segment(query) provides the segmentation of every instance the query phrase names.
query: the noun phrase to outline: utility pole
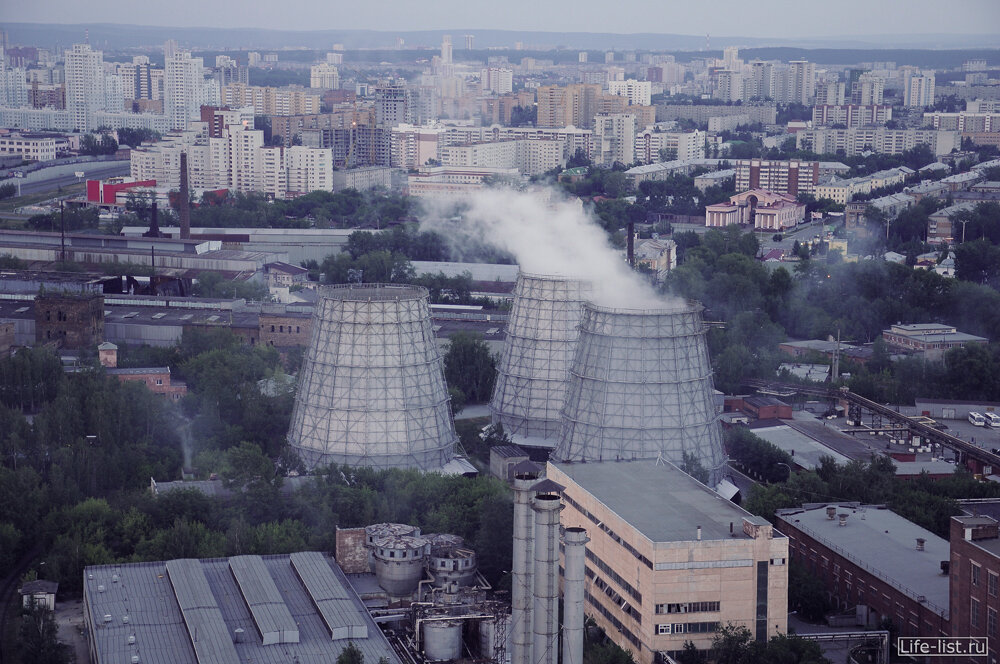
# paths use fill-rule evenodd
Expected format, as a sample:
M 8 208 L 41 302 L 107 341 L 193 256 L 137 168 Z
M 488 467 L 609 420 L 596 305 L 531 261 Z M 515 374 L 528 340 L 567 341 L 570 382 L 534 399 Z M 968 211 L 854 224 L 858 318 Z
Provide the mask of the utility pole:
M 835 381 L 839 378 L 840 342 L 840 330 L 838 327 L 837 333 L 838 331 L 837 337 L 834 355 L 833 354 L 832 375 L 832 380 Z

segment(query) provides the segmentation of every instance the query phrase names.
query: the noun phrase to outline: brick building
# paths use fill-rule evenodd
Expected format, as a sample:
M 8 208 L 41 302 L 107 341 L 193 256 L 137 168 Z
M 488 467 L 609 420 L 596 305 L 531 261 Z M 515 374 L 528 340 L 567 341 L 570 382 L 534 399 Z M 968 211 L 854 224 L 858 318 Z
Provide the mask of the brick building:
M 0 322 L 0 358 L 8 356 L 15 345 L 15 326 L 14 322 Z
M 64 348 L 77 349 L 94 346 L 102 342 L 104 333 L 104 296 L 93 293 L 40 292 L 35 299 L 34 313 L 35 317 L 35 339 L 39 342 L 59 341 Z
M 307 314 L 299 314 L 288 312 L 277 314 L 262 312 L 259 319 L 258 337 L 256 343 L 278 347 L 287 347 L 299 345 L 308 346 L 311 328 L 311 316 Z
M 139 368 L 112 368 L 106 369 L 108 375 L 114 376 L 121 382 L 143 382 L 150 391 L 172 400 L 178 400 L 187 394 L 186 384 L 178 381 L 172 382 L 169 367 L 141 367 Z
M 996 662 L 1000 657 L 998 634 L 998 613 L 1000 606 L 1000 544 L 997 519 L 987 516 L 957 516 L 951 518 L 950 540 L 951 544 L 950 570 L 951 584 L 951 635 L 956 636 L 988 637 L 989 662 Z M 980 657 L 967 660 L 980 662 L 985 660 Z
M 790 557 L 824 584 L 830 599 L 837 607 L 845 610 L 853 607 L 860 625 L 875 628 L 886 618 L 891 619 L 901 636 L 935 637 L 952 635 L 949 617 L 949 577 L 947 571 L 950 555 L 948 542 L 880 505 L 861 505 L 857 503 L 825 504 L 814 503 L 795 508 L 777 509 L 775 526 L 788 536 Z

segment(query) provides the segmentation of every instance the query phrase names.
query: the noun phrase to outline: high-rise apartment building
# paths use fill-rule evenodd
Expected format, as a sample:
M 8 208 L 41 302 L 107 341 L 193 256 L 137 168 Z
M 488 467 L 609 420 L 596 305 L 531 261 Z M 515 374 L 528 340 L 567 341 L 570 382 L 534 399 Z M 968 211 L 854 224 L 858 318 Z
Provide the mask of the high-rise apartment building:
M 859 76 L 857 80 L 852 83 L 851 98 L 851 103 L 864 106 L 877 105 L 882 105 L 884 102 L 884 89 L 885 83 L 884 79 L 871 72 L 865 72 Z
M 650 81 L 638 81 L 634 79 L 628 79 L 623 81 L 609 80 L 608 85 L 608 91 L 612 95 L 627 97 L 629 105 L 648 106 L 651 104 L 651 91 L 652 85 Z
M 598 114 L 594 119 L 594 133 L 596 146 L 594 160 L 596 164 L 609 167 L 617 163 L 630 166 L 635 160 L 635 146 L 636 120 L 634 115 L 621 113 L 614 114 Z
M 565 127 L 571 125 L 581 128 L 590 128 L 597 110 L 598 100 L 601 95 L 601 86 L 594 84 L 572 84 L 567 86 L 542 86 L 538 88 L 538 109 L 536 126 L 541 127 Z
M 716 73 L 716 87 L 713 93 L 713 98 L 728 102 L 742 101 L 744 93 L 743 77 L 741 72 L 725 70 L 721 70 Z
M 92 50 L 88 44 L 76 44 L 65 52 L 66 106 L 70 116 L 70 123 L 74 130 L 89 131 L 96 128 L 96 114 L 102 110 L 105 99 L 104 88 L 103 52 Z
M 310 68 L 310 87 L 324 89 L 339 89 L 340 85 L 339 74 L 337 67 L 326 63 L 314 65 Z
M 749 72 L 743 79 L 744 88 L 743 97 L 744 101 L 769 99 L 774 98 L 773 66 L 770 62 L 754 61 L 748 65 Z
M 508 68 L 489 67 L 481 71 L 482 92 L 501 95 L 511 93 L 513 89 L 513 71 Z
M 190 120 L 199 118 L 201 104 L 211 102 L 205 99 L 203 94 L 204 78 L 204 69 L 203 58 L 193 58 L 190 52 L 177 50 L 165 60 L 164 87 L 164 114 L 168 116 L 172 129 L 185 129 Z
M 815 64 L 807 61 L 793 61 L 789 63 L 787 86 L 785 92 L 785 98 L 788 103 L 798 103 L 806 105 L 811 104 L 815 93 Z
M 911 107 L 920 107 L 931 106 L 934 104 L 935 92 L 935 77 L 933 73 L 927 73 L 922 75 L 914 75 L 904 76 L 904 106 Z
M 390 128 L 407 121 L 407 91 L 404 81 L 387 81 L 377 86 L 375 93 L 375 115 L 376 125 L 381 127 Z

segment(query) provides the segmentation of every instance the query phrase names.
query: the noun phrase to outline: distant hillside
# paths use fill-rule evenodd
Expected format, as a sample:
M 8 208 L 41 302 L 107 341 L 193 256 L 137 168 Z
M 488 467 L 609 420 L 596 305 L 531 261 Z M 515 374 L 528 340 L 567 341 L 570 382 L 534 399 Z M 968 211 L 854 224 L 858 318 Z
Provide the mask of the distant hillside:
M 526 32 L 503 30 L 479 30 L 471 28 L 429 31 L 316 30 L 304 31 L 253 29 L 191 28 L 104 24 L 75 24 L 8 23 L 3 25 L 11 44 L 34 45 L 51 48 L 63 48 L 83 41 L 86 33 L 92 46 L 107 50 L 159 48 L 166 39 L 176 39 L 182 47 L 200 50 L 267 50 L 292 48 L 313 49 L 323 52 L 340 42 L 348 49 L 394 49 L 397 38 L 402 38 L 407 49 L 437 48 L 443 34 L 452 34 L 456 52 L 463 50 L 462 34 L 474 34 L 476 49 L 512 48 L 519 41 L 525 50 L 548 51 L 555 49 L 612 50 L 701 51 L 706 48 L 706 36 L 643 33 L 629 34 L 598 33 Z M 861 53 L 871 49 L 872 55 L 852 55 L 851 59 L 884 60 L 897 58 L 888 53 L 898 53 L 901 61 L 919 63 L 903 59 L 903 55 L 951 49 L 956 53 L 974 53 L 1000 65 L 1000 35 L 920 35 L 902 36 L 856 35 L 842 38 L 793 39 L 711 36 L 709 48 L 716 50 L 732 45 L 746 47 L 751 52 L 797 53 L 819 63 L 840 63 L 845 61 L 845 53 Z

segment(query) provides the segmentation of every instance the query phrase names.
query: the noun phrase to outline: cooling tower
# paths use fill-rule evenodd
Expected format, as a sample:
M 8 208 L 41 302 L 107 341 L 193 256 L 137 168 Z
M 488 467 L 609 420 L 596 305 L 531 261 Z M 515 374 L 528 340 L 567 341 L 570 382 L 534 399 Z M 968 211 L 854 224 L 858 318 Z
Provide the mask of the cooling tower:
M 682 467 L 687 452 L 709 472 L 711 487 L 722 479 L 726 459 L 716 413 L 712 375 L 700 305 L 681 303 L 648 310 L 613 309 L 586 303 L 580 327 L 580 337 L 567 389 L 560 438 L 552 457 L 564 461 L 632 460 L 662 458 Z
M 495 386 L 490 405 L 493 424 L 502 424 L 506 433 L 554 439 L 558 436 L 566 385 L 579 334 L 578 330 L 583 304 L 589 294 L 590 287 L 584 282 L 564 277 L 521 273 L 516 284 L 514 302 L 506 330 L 506 338 L 498 366 Z
M 302 367 L 288 439 L 307 467 L 331 463 L 382 468 L 414 468 L 427 471 L 440 469 L 451 459 L 457 437 L 452 423 L 441 358 L 431 326 L 426 289 L 413 286 L 369 284 L 358 286 L 323 287 L 313 317 L 310 344 Z

